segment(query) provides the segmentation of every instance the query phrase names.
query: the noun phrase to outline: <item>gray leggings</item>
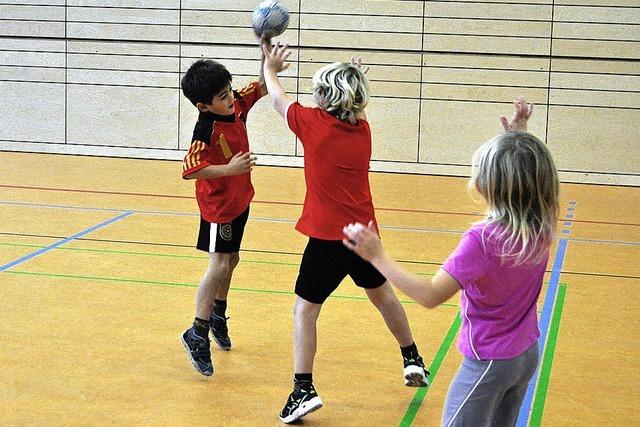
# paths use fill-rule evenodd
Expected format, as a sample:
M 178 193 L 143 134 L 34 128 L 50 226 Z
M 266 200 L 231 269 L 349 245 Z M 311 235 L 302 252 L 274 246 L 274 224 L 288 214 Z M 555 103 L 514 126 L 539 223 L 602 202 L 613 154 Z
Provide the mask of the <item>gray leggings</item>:
M 513 359 L 499 360 L 485 360 L 479 361 L 464 357 L 462 364 L 451 384 L 447 395 L 442 418 L 442 427 L 448 427 L 471 426 L 475 427 L 492 426 L 514 426 L 529 382 L 534 373 L 538 363 L 538 346 L 536 342 L 521 355 Z

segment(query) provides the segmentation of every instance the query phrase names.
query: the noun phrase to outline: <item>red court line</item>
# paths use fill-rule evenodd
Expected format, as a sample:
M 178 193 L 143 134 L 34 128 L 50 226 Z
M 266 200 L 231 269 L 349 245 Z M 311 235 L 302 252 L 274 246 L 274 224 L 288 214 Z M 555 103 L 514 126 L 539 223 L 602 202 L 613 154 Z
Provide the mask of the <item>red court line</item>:
M 89 190 L 66 188 L 45 187 L 16 185 L 0 184 L 0 188 L 9 188 L 31 190 L 53 191 L 81 193 L 115 195 L 162 198 L 183 199 L 195 199 L 195 196 L 189 196 L 149 193 L 125 192 L 98 190 Z M 457 212 L 428 210 L 412 209 L 392 208 L 376 207 L 377 211 L 403 212 L 427 214 L 452 215 L 482 217 L 483 214 L 467 212 Z M 624 226 L 640 227 L 640 224 L 630 223 L 599 221 L 571 219 L 572 223 L 581 223 Z M 277 205 L 302 206 L 302 203 L 294 202 L 271 201 L 259 200 L 253 200 L 252 203 L 258 204 Z M 565 220 L 559 219 L 559 222 Z

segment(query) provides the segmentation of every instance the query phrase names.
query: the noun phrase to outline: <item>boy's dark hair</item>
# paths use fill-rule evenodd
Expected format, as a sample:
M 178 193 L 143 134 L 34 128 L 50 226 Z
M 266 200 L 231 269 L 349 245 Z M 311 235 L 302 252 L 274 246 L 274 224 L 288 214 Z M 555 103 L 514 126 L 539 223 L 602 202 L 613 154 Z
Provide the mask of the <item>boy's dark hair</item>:
M 213 60 L 207 59 L 200 59 L 193 63 L 181 79 L 181 87 L 184 95 L 191 101 L 194 106 L 199 102 L 206 104 L 210 104 L 214 96 L 222 91 L 232 81 L 232 77 L 228 70 L 221 64 Z

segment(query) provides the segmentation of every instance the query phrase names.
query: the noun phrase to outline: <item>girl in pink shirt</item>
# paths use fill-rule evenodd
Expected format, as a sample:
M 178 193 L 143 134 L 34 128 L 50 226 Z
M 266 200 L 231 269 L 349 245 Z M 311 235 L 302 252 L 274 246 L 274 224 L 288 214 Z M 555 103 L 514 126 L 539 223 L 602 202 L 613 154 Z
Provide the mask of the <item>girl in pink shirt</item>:
M 533 107 L 522 98 L 515 100 L 516 110 L 511 121 L 501 118 L 506 132 L 480 146 L 474 154 L 470 185 L 482 195 L 488 206 L 487 217 L 470 228 L 463 236 L 459 244 L 432 280 L 410 274 L 385 254 L 372 223 L 368 228 L 358 223 L 346 226 L 344 244 L 373 265 L 395 286 L 423 306 L 432 308 L 444 302 L 460 290 L 462 327 L 457 345 L 465 358 L 449 389 L 442 418 L 442 426 L 506 426 L 515 425 L 528 384 L 535 371 L 538 361 L 537 341 L 539 336 L 536 306 L 556 229 L 558 210 L 558 175 L 549 151 L 541 141 L 525 131 Z

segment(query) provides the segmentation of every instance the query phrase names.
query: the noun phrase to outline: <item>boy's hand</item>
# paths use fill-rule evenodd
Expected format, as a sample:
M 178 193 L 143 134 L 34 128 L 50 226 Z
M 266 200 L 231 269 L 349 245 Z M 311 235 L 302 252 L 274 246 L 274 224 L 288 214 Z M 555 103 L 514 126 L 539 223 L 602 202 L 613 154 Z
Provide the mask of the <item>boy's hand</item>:
M 366 228 L 362 223 L 351 223 L 343 228 L 343 233 L 345 237 L 343 240 L 343 244 L 364 259 L 370 262 L 375 258 L 383 255 L 384 253 L 381 242 L 377 235 L 374 223 L 371 220 Z
M 352 65 L 359 69 L 366 75 L 370 69 L 369 65 L 363 68 L 362 65 L 362 58 L 358 56 L 359 57 L 351 57 L 350 61 L 351 65 Z
M 527 121 L 533 113 L 533 104 L 527 103 L 524 97 L 519 97 L 514 101 L 515 111 L 510 121 L 505 116 L 501 116 L 500 119 L 502 125 L 505 131 L 527 131 Z
M 283 71 L 289 68 L 290 63 L 285 62 L 292 52 L 288 47 L 288 42 L 283 45 L 278 41 L 273 47 L 265 41 L 267 40 L 262 38 L 261 43 L 263 52 L 265 56 L 264 69 L 265 71 L 269 70 L 278 73 Z
M 263 45 L 269 46 L 270 48 L 271 44 L 271 37 L 267 36 L 268 35 L 263 35 L 258 39 L 260 46 L 260 51 L 261 59 L 264 60 L 265 56 L 265 51 L 264 53 Z
M 230 161 L 227 165 L 228 176 L 245 174 L 250 172 L 256 164 L 257 157 L 250 155 L 253 154 L 249 152 L 245 153 L 239 152 L 232 157 Z

